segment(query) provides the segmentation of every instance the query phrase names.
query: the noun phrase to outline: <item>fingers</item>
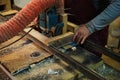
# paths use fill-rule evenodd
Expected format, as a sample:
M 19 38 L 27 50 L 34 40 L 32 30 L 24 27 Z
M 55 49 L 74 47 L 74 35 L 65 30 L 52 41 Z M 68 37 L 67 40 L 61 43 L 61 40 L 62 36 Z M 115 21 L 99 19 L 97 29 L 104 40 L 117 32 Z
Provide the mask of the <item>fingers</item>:
M 73 41 L 77 42 L 77 44 L 81 44 L 81 41 L 83 45 L 85 38 L 84 37 L 85 33 L 84 35 L 83 31 L 80 30 L 82 29 L 78 29 L 78 31 L 74 34 Z M 84 40 L 83 41 L 83 39 L 84 39 Z
M 80 33 L 79 32 L 75 33 L 75 34 L 73 38 L 73 41 L 77 42 L 77 44 L 81 44 L 81 42 L 84 36 Z
M 88 36 L 91 34 L 89 30 L 88 31 L 88 27 L 87 29 L 85 25 L 82 25 L 75 34 L 73 38 L 73 41 L 77 42 L 77 44 L 83 44 Z
M 87 37 L 86 35 L 85 38 L 84 36 L 81 42 L 82 45 L 85 41 Z
M 81 35 L 78 37 L 77 44 L 81 44 L 81 43 L 83 36 Z
M 79 37 L 77 41 L 77 44 L 83 44 L 85 41 L 87 37 L 87 36 L 82 35 L 80 36 Z
M 73 41 L 75 41 L 78 35 L 78 33 L 77 31 L 73 37 Z

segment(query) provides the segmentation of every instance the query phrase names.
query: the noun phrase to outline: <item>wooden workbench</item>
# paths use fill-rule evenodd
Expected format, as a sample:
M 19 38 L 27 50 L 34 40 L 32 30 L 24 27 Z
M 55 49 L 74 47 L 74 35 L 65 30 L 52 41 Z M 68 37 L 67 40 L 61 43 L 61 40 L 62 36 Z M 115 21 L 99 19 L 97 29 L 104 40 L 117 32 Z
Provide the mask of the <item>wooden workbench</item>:
M 51 78 L 51 79 L 56 80 L 59 78 L 63 80 L 74 80 L 74 78 L 78 75 L 78 71 L 77 71 L 73 69 L 72 72 L 71 72 L 65 69 L 68 68 L 68 70 L 70 66 L 66 63 L 64 61 L 60 60 L 60 63 L 46 63 L 43 65 L 38 67 L 34 67 L 36 62 L 37 63 L 38 63 L 51 57 L 52 55 L 53 54 L 46 51 L 35 43 L 31 41 L 30 42 L 29 35 L 27 39 L 26 37 L 22 39 L 14 44 L 13 44 L 8 47 L 1 50 L 0 51 L 0 61 L 3 66 L 5 66 L 5 67 L 12 77 L 18 79 L 18 80 L 22 80 L 26 79 L 33 78 L 33 79 L 40 74 L 45 74 Z M 58 38 L 58 36 L 53 38 L 49 38 L 41 34 L 35 30 L 33 30 L 28 34 L 32 35 L 36 35 L 34 36 L 43 43 L 47 45 L 49 45 L 48 43 L 57 39 L 59 39 L 61 38 L 69 35 L 73 33 L 69 33 L 59 36 Z M 11 75 L 15 73 L 14 72 L 18 71 L 22 68 L 30 66 L 31 68 L 30 72 L 25 74 L 22 74 L 22 73 L 18 75 L 13 76 Z M 21 37 L 24 33 L 23 33 L 21 34 L 20 34 L 9 40 L 1 44 L 0 43 L 0 48 L 13 42 Z M 53 70 L 62 70 L 62 74 L 59 75 L 59 76 L 48 74 L 48 72 L 50 69 Z M 28 29 L 25 29 L 24 32 L 28 32 L 29 31 L 29 27 Z M 35 54 L 39 56 L 34 57 L 34 53 L 37 53 Z

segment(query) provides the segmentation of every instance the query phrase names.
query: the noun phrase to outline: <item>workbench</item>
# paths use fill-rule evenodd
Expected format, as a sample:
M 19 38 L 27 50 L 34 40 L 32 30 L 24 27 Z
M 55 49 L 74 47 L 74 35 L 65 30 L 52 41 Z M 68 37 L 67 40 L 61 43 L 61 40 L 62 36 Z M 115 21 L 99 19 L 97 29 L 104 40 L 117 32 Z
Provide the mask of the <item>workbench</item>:
M 97 80 L 95 79 L 102 80 L 119 80 L 120 75 L 118 71 L 104 63 L 102 59 L 94 55 L 90 52 L 85 49 L 81 46 L 77 45 L 77 50 L 73 51 L 71 49 L 71 44 L 73 33 L 71 32 L 65 33 L 65 34 L 50 38 L 47 37 L 35 30 L 30 28 L 26 28 L 26 29 L 11 39 L 1 44 L 0 45 L 0 79 L 3 80 Z M 12 43 L 18 39 L 20 39 L 20 40 L 9 46 L 6 46 Z M 26 34 L 27 32 L 27 34 L 25 37 L 21 39 L 20 38 L 24 35 Z M 7 20 L 2 17 L 1 19 Z M 9 18 L 12 16 L 6 16 Z
M 62 40 L 62 39 L 70 36 L 74 34 L 72 33 L 67 33 L 63 35 L 52 38 L 48 38 L 35 30 L 32 30 L 27 36 L 14 44 L 8 47 L 1 50 L 0 51 L 0 58 L 1 66 L 3 66 L 12 79 L 18 80 L 50 80 L 48 79 L 55 80 L 59 80 L 57 79 L 64 80 L 76 80 L 79 78 L 84 80 L 85 78 L 86 80 L 86 76 L 84 75 L 72 66 L 70 66 L 72 65 L 65 62 L 65 61 L 58 57 L 53 55 L 54 54 L 47 51 L 40 46 L 37 41 L 33 40 L 33 37 L 38 38 L 36 39 L 47 45 L 49 45 L 53 43 L 56 43 L 56 41 Z M 80 48 L 77 52 L 79 52 L 77 54 L 72 54 L 72 51 L 70 51 L 66 52 L 67 55 L 72 57 L 73 58 L 77 61 L 85 65 L 90 69 L 97 71 L 100 75 L 104 74 L 105 75 L 106 72 L 100 72 L 104 70 L 105 70 L 109 72 L 109 70 L 107 70 L 107 67 L 114 72 L 110 73 L 108 73 L 112 75 L 115 72 L 114 80 L 115 79 L 120 76 L 115 74 L 119 72 L 111 68 L 104 64 L 102 60 L 97 57 L 90 57 L 92 56 L 87 54 L 91 54 L 90 52 L 84 49 Z M 2 47 L 16 40 L 21 37 L 24 33 L 29 31 L 31 29 L 27 28 L 29 29 L 25 29 L 20 35 L 16 36 L 8 41 L 6 42 L 1 44 L 1 48 Z M 111 77 L 108 75 L 104 76 L 106 77 Z M 7 79 L 10 80 L 12 80 L 11 79 Z M 100 71 L 99 69 L 100 67 Z M 87 56 L 84 56 L 85 55 Z M 87 57 L 89 58 L 86 58 Z

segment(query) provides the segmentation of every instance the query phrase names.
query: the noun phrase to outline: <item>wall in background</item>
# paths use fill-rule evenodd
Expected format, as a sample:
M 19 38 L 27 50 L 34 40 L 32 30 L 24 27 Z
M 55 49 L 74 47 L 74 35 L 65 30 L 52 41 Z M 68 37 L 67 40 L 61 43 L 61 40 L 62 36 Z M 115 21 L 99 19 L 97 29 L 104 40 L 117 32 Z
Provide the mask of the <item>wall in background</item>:
M 14 3 L 17 7 L 22 8 L 30 1 L 32 0 L 14 0 Z

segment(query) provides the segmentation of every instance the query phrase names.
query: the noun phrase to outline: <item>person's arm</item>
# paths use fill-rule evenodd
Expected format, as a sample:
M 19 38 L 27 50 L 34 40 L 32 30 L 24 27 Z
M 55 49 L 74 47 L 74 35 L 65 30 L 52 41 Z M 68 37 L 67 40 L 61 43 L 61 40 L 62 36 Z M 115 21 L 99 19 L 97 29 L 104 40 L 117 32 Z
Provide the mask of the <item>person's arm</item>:
M 119 16 L 120 16 L 120 0 L 116 0 L 108 6 L 104 11 L 92 20 L 86 24 L 87 27 L 91 33 L 95 32 L 97 30 L 101 30 L 102 29 L 109 24 L 115 19 Z
M 86 39 L 89 35 L 97 30 L 101 30 L 102 29 L 107 25 L 109 24 L 115 19 L 119 16 L 120 16 L 120 0 L 115 0 L 114 2 L 109 5 L 106 9 L 93 19 L 84 25 L 81 25 L 81 26 L 75 34 L 73 38 L 73 41 L 76 41 L 78 43 L 83 44 Z

